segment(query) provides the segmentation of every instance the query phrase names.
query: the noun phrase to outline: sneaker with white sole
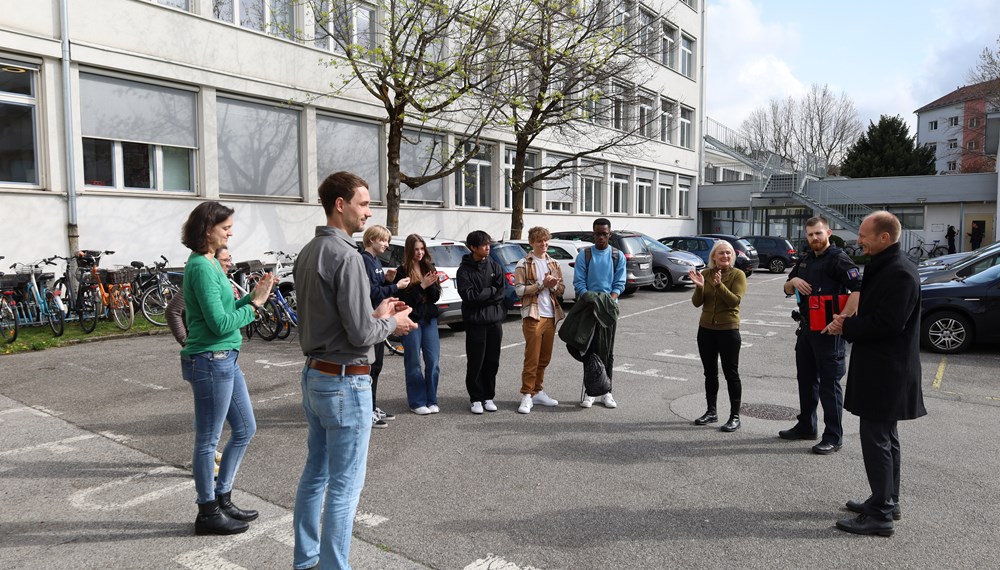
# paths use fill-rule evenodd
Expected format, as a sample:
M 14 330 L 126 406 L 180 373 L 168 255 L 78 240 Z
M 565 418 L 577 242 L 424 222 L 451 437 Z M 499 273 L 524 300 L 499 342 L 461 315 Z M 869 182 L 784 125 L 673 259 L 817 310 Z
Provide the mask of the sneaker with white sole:
M 484 410 L 482 402 L 471 402 L 471 412 L 474 414 L 483 414 Z
M 483 407 L 485 411 L 490 412 L 494 412 L 498 410 L 496 405 L 493 400 L 485 400 L 483 403 Z
M 375 410 L 376 414 L 378 414 L 379 418 L 386 421 L 391 421 L 397 418 L 395 415 L 384 411 L 380 408 L 376 407 Z
M 544 391 L 539 391 L 532 399 L 532 403 L 537 404 L 549 407 L 554 407 L 558 405 L 558 401 L 554 399 L 547 395 Z
M 431 414 L 436 414 L 440 412 L 440 409 L 438 405 L 434 404 L 428 406 L 428 410 L 429 409 Z
M 432 413 L 427 406 L 422 406 L 410 409 L 412 413 L 419 415 L 428 415 Z
M 613 397 L 611 391 L 602 397 L 602 403 L 606 408 L 613 409 L 617 407 L 617 404 Z
M 591 396 L 584 396 L 579 405 L 583 408 L 590 408 L 593 404 L 596 398 Z
M 380 418 L 378 413 L 373 411 L 372 417 L 373 423 L 372 427 L 378 429 L 387 428 L 389 424 Z
M 517 412 L 522 414 L 526 414 L 530 413 L 532 407 L 533 401 L 532 403 L 533 397 L 529 394 L 524 394 L 521 400 L 519 407 L 517 408 Z

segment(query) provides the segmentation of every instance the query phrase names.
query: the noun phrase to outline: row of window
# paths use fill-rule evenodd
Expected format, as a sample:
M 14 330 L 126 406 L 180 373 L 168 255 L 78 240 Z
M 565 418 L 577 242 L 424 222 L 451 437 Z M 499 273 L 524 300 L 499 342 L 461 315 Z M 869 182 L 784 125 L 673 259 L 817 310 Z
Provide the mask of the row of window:
M 196 90 L 80 71 L 79 90 L 84 186 L 133 191 L 195 192 L 199 158 L 198 105 Z M 219 93 L 214 102 L 217 154 L 217 180 L 220 195 L 299 199 L 303 196 L 301 170 L 302 109 L 275 105 Z M 530 210 L 688 216 L 687 196 L 693 180 L 666 173 L 635 171 L 628 167 L 580 162 L 578 172 L 544 184 L 543 188 L 525 193 L 525 208 Z M 38 173 L 37 68 L 0 61 L 0 182 L 41 186 Z M 324 173 L 347 169 L 372 182 L 372 201 L 382 201 L 382 128 L 379 124 L 318 113 L 315 120 L 317 172 Z M 494 209 L 494 155 L 500 144 L 485 144 L 454 178 L 453 206 Z M 446 139 L 440 134 L 405 130 L 399 165 L 404 172 L 418 174 L 439 169 Z M 416 188 L 401 188 L 403 203 L 444 206 L 446 183 L 441 178 Z M 503 147 L 504 208 L 510 208 L 514 151 Z M 533 152 L 528 155 L 526 166 L 530 172 L 542 164 L 551 165 L 568 158 L 554 153 Z
M 622 131 L 634 131 L 646 138 L 693 149 L 694 144 L 692 126 L 694 118 L 694 110 L 666 97 L 658 96 L 653 92 L 627 85 L 616 83 L 611 86 L 608 98 L 610 107 L 607 120 L 600 120 L 604 116 L 599 109 L 594 108 L 592 113 L 588 113 L 588 120 Z
M 978 128 L 980 125 L 980 117 L 971 117 L 968 121 L 968 128 Z M 958 116 L 948 117 L 948 127 L 955 127 L 959 126 L 960 120 Z M 928 130 L 937 130 L 939 126 L 938 120 L 932 120 L 928 122 Z
M 640 53 L 668 68 L 679 72 L 686 77 L 694 77 L 695 69 L 695 40 L 666 19 L 662 19 L 656 12 L 641 5 L 638 9 L 636 43 Z M 628 13 L 631 9 L 627 3 L 621 3 L 618 9 Z

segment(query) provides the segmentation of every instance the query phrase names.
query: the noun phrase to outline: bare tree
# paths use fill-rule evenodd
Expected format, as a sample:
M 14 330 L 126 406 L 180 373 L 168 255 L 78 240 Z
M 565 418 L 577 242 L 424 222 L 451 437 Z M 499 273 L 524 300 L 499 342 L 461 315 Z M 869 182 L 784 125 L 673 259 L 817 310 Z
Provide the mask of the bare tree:
M 997 37 L 997 49 L 984 48 L 977 64 L 968 74 L 969 85 L 978 91 L 972 95 L 983 98 L 982 105 L 975 103 L 966 106 L 963 129 L 967 129 L 968 133 L 963 138 L 963 144 L 961 148 L 961 169 L 962 173 L 977 172 L 992 172 L 996 170 L 996 155 L 987 154 L 987 115 L 1000 110 L 1000 36 Z
M 623 157 L 634 153 L 637 145 L 654 136 L 657 127 L 659 103 L 654 94 L 641 92 L 636 86 L 639 78 L 649 69 L 645 56 L 654 56 L 659 43 L 658 19 L 644 13 L 628 13 L 625 3 L 601 3 L 582 0 L 515 0 L 509 3 L 506 66 L 500 88 L 494 93 L 500 126 L 512 130 L 515 138 L 511 180 L 511 237 L 518 239 L 523 229 L 524 194 L 548 181 L 565 180 L 585 165 L 580 159 L 606 152 Z M 540 140 L 571 150 L 559 154 L 547 163 L 528 167 L 529 150 Z
M 758 107 L 751 114 L 741 125 L 741 133 L 749 140 L 751 153 L 755 150 L 769 150 L 778 154 L 783 157 L 792 158 L 795 154 L 793 148 L 796 111 L 796 102 L 790 97 L 784 100 L 771 99 L 766 106 Z

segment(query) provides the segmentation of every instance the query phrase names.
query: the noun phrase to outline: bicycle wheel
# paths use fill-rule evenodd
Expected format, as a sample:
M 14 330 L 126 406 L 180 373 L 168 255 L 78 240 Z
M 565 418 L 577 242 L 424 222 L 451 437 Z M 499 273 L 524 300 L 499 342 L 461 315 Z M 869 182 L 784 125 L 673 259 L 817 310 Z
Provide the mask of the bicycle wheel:
M 944 246 L 936 246 L 932 251 L 930 255 L 931 258 L 942 256 L 948 254 L 948 248 Z
M 394 335 L 390 335 L 386 338 L 385 343 L 386 347 L 391 353 L 402 356 L 404 353 L 404 346 L 400 337 Z
M 278 334 L 277 338 L 281 340 L 287 339 L 290 335 L 292 326 L 287 320 L 283 320 L 282 325 Z
M 142 295 L 140 306 L 143 316 L 151 323 L 158 326 L 166 326 L 165 308 L 178 290 L 176 287 L 171 285 L 162 287 L 158 286 L 147 289 Z
M 280 310 L 275 302 L 269 299 L 266 303 L 263 304 L 258 312 L 258 319 L 256 322 L 256 333 L 261 336 L 264 340 L 270 341 L 275 339 L 279 334 L 284 322 L 280 316 Z
M 55 337 L 63 336 L 65 323 L 65 316 L 60 309 L 52 292 L 46 292 L 46 310 L 48 323 Z
M 114 286 L 111 293 L 111 303 L 110 310 L 117 326 L 123 330 L 129 330 L 134 322 L 134 310 L 127 290 L 121 286 Z
M 88 286 L 81 289 L 78 299 L 77 306 L 77 312 L 81 328 L 84 333 L 91 333 L 96 327 L 98 318 L 102 310 L 100 297 L 97 294 L 93 287 Z
M 4 343 L 9 344 L 14 342 L 17 338 L 19 330 L 18 320 L 12 308 L 5 298 L 0 300 L 0 338 L 2 338 Z
M 922 259 L 925 255 L 925 251 L 919 246 L 913 246 L 907 252 L 908 256 L 918 259 Z

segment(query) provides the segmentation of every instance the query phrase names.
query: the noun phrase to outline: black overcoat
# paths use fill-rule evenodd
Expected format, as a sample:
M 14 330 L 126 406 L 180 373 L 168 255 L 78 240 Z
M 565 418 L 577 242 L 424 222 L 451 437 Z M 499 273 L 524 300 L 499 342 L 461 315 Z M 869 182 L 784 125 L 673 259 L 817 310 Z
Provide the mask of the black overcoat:
M 926 415 L 922 394 L 919 352 L 920 317 L 920 283 L 915 265 L 905 257 L 897 243 L 873 256 L 865 268 L 860 293 L 860 301 L 857 316 L 844 320 L 843 336 L 852 346 L 844 403 L 844 409 L 864 419 L 880 421 L 889 421 L 913 419 Z

